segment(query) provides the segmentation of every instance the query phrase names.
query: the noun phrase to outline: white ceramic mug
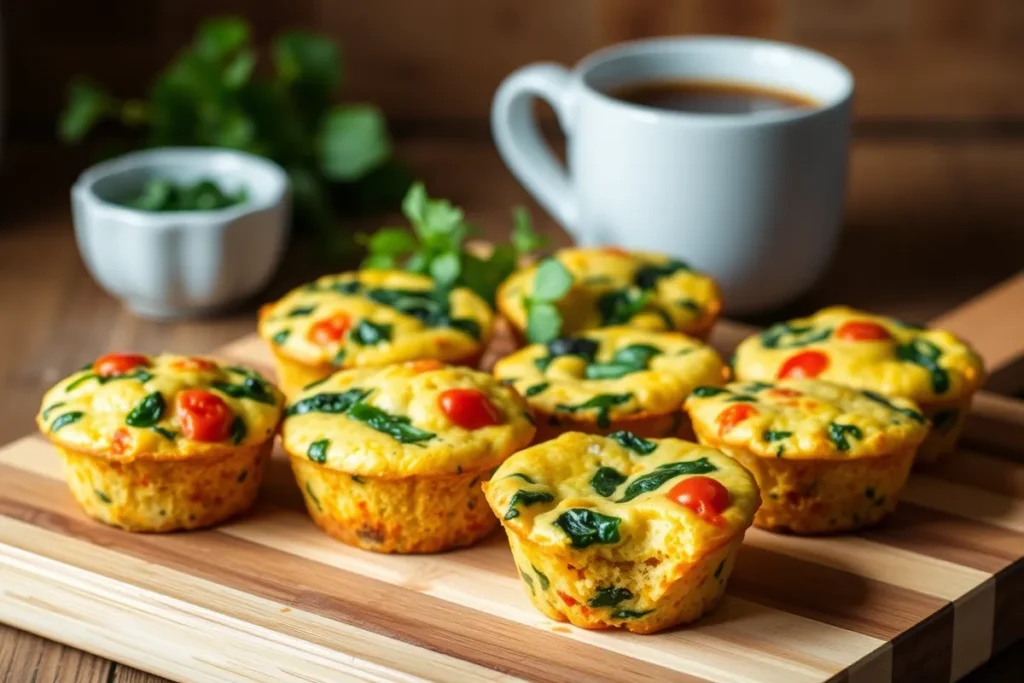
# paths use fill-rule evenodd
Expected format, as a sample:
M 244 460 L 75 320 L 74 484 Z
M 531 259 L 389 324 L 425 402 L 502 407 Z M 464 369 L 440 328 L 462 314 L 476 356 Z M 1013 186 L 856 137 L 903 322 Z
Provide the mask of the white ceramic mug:
M 580 244 L 612 244 L 667 253 L 713 275 L 719 281 L 730 312 L 752 312 L 780 305 L 806 291 L 828 266 L 840 233 L 846 174 L 853 78 L 846 68 L 828 56 L 795 46 L 745 38 L 695 37 L 642 40 L 597 51 L 570 70 L 556 64 L 537 63 L 514 72 L 499 87 L 492 106 L 492 129 L 499 152 L 517 178 Z M 798 93 L 814 100 L 819 106 L 737 114 L 688 113 L 640 106 L 612 98 L 607 93 L 626 85 L 667 80 L 732 82 Z M 568 169 L 560 164 L 539 133 L 531 104 L 536 96 L 550 103 L 567 138 Z

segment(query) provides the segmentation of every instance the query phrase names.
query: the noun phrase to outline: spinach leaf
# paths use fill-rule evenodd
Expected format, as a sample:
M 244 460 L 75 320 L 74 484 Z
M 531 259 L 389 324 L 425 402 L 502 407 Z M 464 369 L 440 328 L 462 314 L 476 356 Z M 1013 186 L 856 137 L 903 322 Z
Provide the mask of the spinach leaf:
M 99 379 L 99 376 L 94 373 L 86 373 L 69 383 L 64 389 L 65 393 L 69 393 L 87 381 L 93 379 Z
M 652 471 L 638 477 L 629 484 L 618 502 L 623 503 L 631 501 L 641 494 L 656 490 L 670 480 L 679 476 L 686 475 L 706 474 L 718 470 L 705 456 L 695 460 L 661 464 Z
M 419 429 L 411 425 L 408 417 L 391 415 L 381 409 L 362 402 L 357 402 L 346 411 L 350 418 L 362 422 L 372 429 L 391 436 L 401 443 L 416 443 L 434 438 L 435 434 Z
M 657 444 L 651 441 L 639 437 L 629 431 L 621 430 L 608 434 L 608 438 L 613 439 L 624 447 L 640 455 L 649 455 L 657 448 Z
M 609 607 L 613 607 L 626 600 L 632 599 L 633 595 L 631 591 L 625 588 L 610 586 L 608 587 L 598 588 L 593 598 L 588 601 L 588 606 L 596 608 Z
M 796 325 L 790 322 L 783 322 L 771 326 L 760 335 L 760 340 L 763 347 L 767 349 L 792 349 L 802 347 L 827 340 L 832 334 L 832 328 L 817 329 L 812 325 Z
M 534 593 L 534 588 L 533 579 L 527 572 L 520 568 L 519 571 L 520 575 L 529 588 L 532 596 Z
M 848 439 L 851 437 L 860 440 L 862 437 L 862 431 L 854 425 L 830 423 L 828 433 L 830 439 L 839 451 L 850 451 L 851 445 Z
M 320 385 L 324 383 L 331 378 L 331 374 L 324 377 L 313 381 L 306 385 L 302 387 L 302 392 Z
M 727 390 L 719 387 L 709 386 L 697 386 L 691 393 L 691 395 L 700 398 L 706 398 L 715 396 L 726 393 L 731 393 Z
M 681 308 L 685 309 L 698 316 L 702 313 L 702 308 L 693 298 L 683 298 L 676 301 L 676 305 Z
M 152 426 L 151 429 L 165 438 L 173 442 L 177 437 L 177 432 L 158 426 Z
M 98 499 L 102 502 L 109 505 L 112 501 L 108 494 L 98 489 L 94 489 L 94 492 Z
M 41 411 L 41 417 L 43 421 L 47 420 L 54 410 L 65 405 L 65 402 L 55 402 Z
M 785 439 L 793 435 L 791 431 L 781 431 L 765 430 L 762 435 L 765 441 L 771 443 Z
M 134 407 L 128 414 L 124 422 L 130 426 L 140 428 L 145 428 L 154 426 L 163 416 L 166 406 L 165 402 L 160 392 L 153 392 L 147 396 Z
M 562 337 L 550 341 L 547 345 L 548 354 L 552 357 L 557 357 L 571 355 L 580 357 L 589 362 L 593 362 L 596 353 L 599 347 L 599 343 L 595 340 L 584 337 Z
M 481 337 L 480 325 L 472 319 L 454 318 L 450 315 L 449 290 L 441 288 L 430 290 L 421 290 L 374 288 L 366 291 L 365 295 L 372 300 L 418 320 L 428 327 L 435 328 L 449 328 L 458 330 L 478 341 Z
M 611 496 L 615 491 L 617 487 L 625 481 L 627 477 L 615 469 L 610 467 L 600 467 L 590 481 L 591 487 L 600 495 L 607 498 Z
M 663 264 L 645 266 L 639 269 L 634 276 L 634 284 L 641 289 L 648 290 L 656 288 L 658 283 L 662 278 L 667 277 L 681 271 L 690 271 L 689 265 L 677 260 L 671 260 Z
M 315 412 L 330 414 L 339 414 L 347 412 L 351 407 L 368 395 L 369 391 L 356 388 L 340 393 L 322 393 L 302 399 L 286 409 L 285 416 L 302 415 Z
M 639 611 L 624 609 L 612 613 L 610 618 L 617 619 L 627 619 L 640 618 L 655 611 L 654 609 Z
M 308 458 L 315 463 L 322 464 L 326 462 L 327 450 L 330 444 L 329 439 L 323 439 L 312 442 L 308 448 L 307 453 Z
M 601 318 L 601 326 L 607 326 L 626 324 L 635 316 L 646 309 L 651 300 L 651 296 L 649 292 L 633 288 L 614 290 L 603 294 L 597 301 L 597 308 Z
M 527 475 L 522 473 L 515 473 L 508 475 L 503 478 L 519 478 L 528 483 L 533 484 L 536 482 L 533 479 Z
M 551 502 L 555 499 L 550 492 L 532 491 L 518 489 L 510 499 L 508 510 L 504 516 L 504 520 L 512 520 L 520 515 L 517 505 L 522 504 L 524 508 L 540 503 L 547 503 Z
M 751 393 L 758 393 L 761 391 L 774 388 L 774 385 L 770 383 L 757 381 L 747 383 L 744 387 L 744 390 Z
M 621 522 L 620 518 L 605 515 L 590 509 L 582 508 L 572 508 L 565 511 L 555 520 L 554 524 L 564 531 L 571 540 L 573 547 L 578 548 L 586 548 L 594 544 L 614 544 L 620 541 L 618 527 Z
M 529 387 L 525 390 L 523 395 L 528 398 L 536 395 L 541 393 L 549 388 L 550 384 L 547 382 L 543 382 Z
M 593 409 L 598 410 L 596 423 L 599 428 L 606 428 L 610 426 L 610 418 L 609 414 L 611 407 L 624 404 L 633 398 L 632 392 L 620 394 L 600 394 L 580 404 L 576 405 L 560 404 L 556 405 L 556 409 L 564 412 L 575 413 L 581 411 Z
M 285 316 L 290 318 L 307 316 L 313 313 L 317 307 L 315 304 L 310 306 L 302 307 L 295 307 L 285 314 Z
M 392 332 L 392 325 L 388 324 L 377 324 L 365 319 L 360 321 L 356 327 L 350 333 L 350 338 L 356 343 L 362 345 L 374 345 L 391 340 Z
M 251 375 L 245 378 L 241 384 L 234 384 L 218 381 L 213 382 L 210 386 L 230 397 L 238 399 L 247 399 L 269 405 L 276 405 L 276 400 L 264 382 Z
M 661 349 L 647 344 L 633 344 L 617 350 L 610 363 L 593 363 L 587 366 L 585 375 L 587 379 L 615 379 L 636 372 L 647 369 L 650 361 L 653 357 L 661 353 Z
M 283 345 L 286 341 L 290 335 L 291 331 L 290 329 L 283 329 L 276 333 L 271 337 L 271 341 L 276 345 Z
M 742 394 L 738 394 L 725 399 L 725 402 L 752 402 L 757 403 L 757 398 L 753 396 L 749 395 Z
M 913 421 L 919 423 L 923 423 L 925 419 L 923 415 L 919 412 L 908 408 L 901 408 L 894 405 L 884 396 L 875 392 L 865 390 L 862 392 L 865 397 L 873 401 L 907 417 Z
M 931 342 L 922 338 L 916 338 L 912 342 L 898 346 L 896 350 L 896 355 L 899 360 L 916 364 L 926 369 L 930 374 L 933 392 L 937 394 L 942 394 L 949 390 L 950 382 L 948 372 L 940 366 L 938 361 L 942 354 L 941 349 Z
M 244 419 L 240 416 L 236 416 L 232 422 L 230 435 L 233 444 L 237 445 L 241 443 L 247 434 L 247 428 Z
M 549 588 L 550 584 L 549 578 L 535 566 L 531 565 L 531 567 L 536 574 L 538 578 L 539 583 L 542 590 L 546 590 Z
M 51 423 L 50 430 L 51 433 L 55 433 L 61 429 L 79 420 L 84 416 L 84 412 L 78 411 L 70 411 L 59 416 Z

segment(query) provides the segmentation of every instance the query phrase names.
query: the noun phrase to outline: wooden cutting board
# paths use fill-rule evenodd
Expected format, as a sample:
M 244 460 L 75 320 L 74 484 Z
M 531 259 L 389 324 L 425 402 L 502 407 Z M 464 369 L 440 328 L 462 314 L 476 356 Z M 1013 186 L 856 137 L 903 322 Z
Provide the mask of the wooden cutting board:
M 502 680 L 575 681 L 759 681 L 794 683 L 831 680 L 858 683 L 956 680 L 1024 634 L 1024 403 L 984 393 L 975 402 L 962 451 L 932 471 L 914 474 L 894 516 L 880 527 L 850 536 L 807 539 L 750 530 L 723 604 L 695 625 L 652 636 L 582 630 L 547 620 L 527 603 L 502 532 L 473 548 L 431 556 L 383 556 L 349 548 L 325 536 L 308 520 L 285 458 L 276 453 L 261 502 L 251 514 L 215 530 L 161 536 L 128 534 L 89 520 L 77 510 L 62 480 L 58 457 L 41 437 L 29 436 L 0 450 L 0 621 L 180 681 Z M 991 365 L 1011 362 L 1023 336 L 1024 288 L 1024 275 L 942 319 L 944 324 L 971 339 Z M 220 356 L 266 369 L 269 359 L 260 341 L 251 336 L 218 351 Z M 722 322 L 711 341 L 725 352 L 751 329 Z

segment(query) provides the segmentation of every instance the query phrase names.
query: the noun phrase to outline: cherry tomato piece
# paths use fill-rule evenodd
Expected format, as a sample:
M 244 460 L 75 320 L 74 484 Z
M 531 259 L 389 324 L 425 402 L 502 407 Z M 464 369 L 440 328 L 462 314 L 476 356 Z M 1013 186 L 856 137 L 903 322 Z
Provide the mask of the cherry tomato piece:
M 116 455 L 121 455 L 130 451 L 133 444 L 133 439 L 129 430 L 123 427 L 119 427 L 114 433 L 111 442 L 111 452 Z
M 172 365 L 173 369 L 186 372 L 208 372 L 217 370 L 217 364 L 209 360 L 199 357 L 190 357 L 175 361 Z
M 745 403 L 737 403 L 724 410 L 717 416 L 716 421 L 718 428 L 719 435 L 721 436 L 727 433 L 740 423 L 749 418 L 758 414 L 758 411 L 750 405 Z
M 461 388 L 447 390 L 441 393 L 438 400 L 442 412 L 457 425 L 465 429 L 472 430 L 500 424 L 500 414 L 484 393 L 476 389 Z
M 329 317 L 316 321 L 310 328 L 308 334 L 308 338 L 318 345 L 325 346 L 342 340 L 349 329 L 351 325 L 351 317 L 344 313 L 337 313 Z
M 836 331 L 835 335 L 837 339 L 848 341 L 885 341 L 891 339 L 891 335 L 885 327 L 879 324 L 868 321 L 860 321 L 854 320 L 842 324 Z
M 94 362 L 93 369 L 98 376 L 105 377 L 111 377 L 125 374 L 133 370 L 138 367 L 148 367 L 150 364 L 150 360 L 146 355 L 132 354 L 111 353 L 101 357 Z
M 197 389 L 190 389 L 179 393 L 177 399 L 177 416 L 185 436 L 191 440 L 203 442 L 215 442 L 225 440 L 228 436 L 232 419 L 232 412 L 222 398 L 208 391 Z
M 804 351 L 788 358 L 781 367 L 778 374 L 779 379 L 811 379 L 817 377 L 829 367 L 829 358 L 825 353 L 818 351 Z
M 668 493 L 668 498 L 678 504 L 691 509 L 704 520 L 715 521 L 719 516 L 731 503 L 731 498 L 727 489 L 718 481 L 712 478 L 704 476 L 693 476 L 682 480 L 672 487 Z

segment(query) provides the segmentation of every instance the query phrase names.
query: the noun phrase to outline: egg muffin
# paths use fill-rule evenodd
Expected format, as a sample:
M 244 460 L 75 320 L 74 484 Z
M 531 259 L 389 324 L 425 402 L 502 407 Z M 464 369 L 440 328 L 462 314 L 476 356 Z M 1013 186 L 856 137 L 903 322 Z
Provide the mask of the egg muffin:
M 306 385 L 340 369 L 381 366 L 415 359 L 430 358 L 453 364 L 476 366 L 492 333 L 493 313 L 484 300 L 467 288 L 441 289 L 429 277 L 401 271 L 364 270 L 324 277 L 292 291 L 279 300 L 261 308 L 259 316 L 259 334 L 268 344 L 273 354 L 283 390 L 289 397 Z
M 700 443 L 731 455 L 756 477 L 763 501 L 754 521 L 755 527 L 804 534 L 846 531 L 874 524 L 894 509 L 914 461 L 914 454 L 928 433 L 928 421 L 913 402 L 817 380 L 785 380 L 777 382 L 734 382 L 722 387 L 698 387 L 685 402 Z
M 546 440 L 566 432 L 608 433 L 624 429 L 643 437 L 692 436 L 688 419 L 682 409 L 683 400 L 697 385 L 722 385 L 727 371 L 721 359 L 713 349 L 690 337 L 674 332 L 657 332 L 627 327 L 611 327 L 526 347 L 498 361 L 493 370 L 495 377 L 518 390 L 527 400 L 538 426 L 537 441 Z
M 283 443 L 312 520 L 328 534 L 349 544 L 369 550 L 396 553 L 434 552 L 471 544 L 492 530 L 496 524 L 484 501 L 480 485 L 507 456 L 531 443 L 535 430 L 523 398 L 484 373 L 427 359 L 377 369 L 363 368 L 341 371 L 302 391 L 287 409 L 282 428 Z
M 719 290 L 711 278 L 693 270 L 683 262 L 659 254 L 627 251 L 617 248 L 569 248 L 558 251 L 553 255 L 573 277 L 571 288 L 556 305 L 562 317 L 562 334 L 567 335 L 602 327 L 625 325 L 652 330 L 676 330 L 701 339 L 706 338 L 722 307 Z M 497 308 L 511 323 L 522 340 L 526 338 L 527 315 L 526 302 L 533 293 L 538 264 L 515 272 L 500 287 L 497 296 Z
M 165 355 L 106 354 L 47 391 L 37 418 L 38 429 L 51 440 L 64 460 L 66 477 L 73 496 L 87 514 L 105 523 L 133 531 L 161 532 L 210 526 L 247 509 L 256 498 L 283 409 L 284 396 L 258 373 L 243 367 L 222 365 L 206 358 Z
M 514 559 L 532 603 L 549 618 L 592 629 L 619 627 L 638 633 L 649 633 L 694 620 L 714 607 L 722 595 L 744 535 L 758 507 L 759 497 L 755 481 L 743 467 L 718 451 L 676 438 L 648 440 L 623 430 L 606 436 L 568 433 L 515 454 L 506 461 L 483 487 L 488 503 L 507 531 Z
M 969 345 L 949 332 L 908 325 L 892 318 L 870 314 L 847 307 L 836 306 L 824 309 L 809 317 L 777 324 L 741 342 L 733 360 L 735 377 L 740 380 L 768 381 L 789 378 L 816 378 L 882 394 L 910 399 L 916 403 L 933 425 L 932 432 L 918 451 L 917 462 L 927 464 L 953 449 L 962 430 L 974 394 L 985 381 L 985 371 L 981 360 Z

